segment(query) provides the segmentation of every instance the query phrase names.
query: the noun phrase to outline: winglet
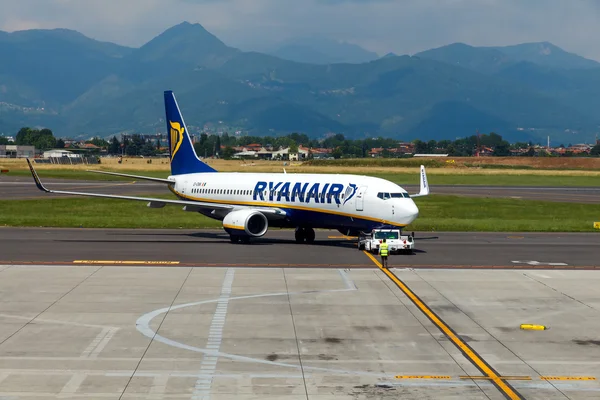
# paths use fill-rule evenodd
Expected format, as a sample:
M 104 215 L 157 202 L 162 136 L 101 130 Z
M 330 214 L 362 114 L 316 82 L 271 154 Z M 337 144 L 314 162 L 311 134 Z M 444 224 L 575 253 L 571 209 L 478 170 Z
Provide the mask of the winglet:
M 417 194 L 410 196 L 413 197 L 427 196 L 430 192 L 428 181 L 424 165 L 421 165 L 420 176 L 420 192 Z
M 46 192 L 50 193 L 51 191 L 45 188 L 41 182 L 37 173 L 33 167 L 31 162 L 30 161 L 28 157 L 27 159 L 26 159 L 33 177 L 36 185 L 40 190 Z

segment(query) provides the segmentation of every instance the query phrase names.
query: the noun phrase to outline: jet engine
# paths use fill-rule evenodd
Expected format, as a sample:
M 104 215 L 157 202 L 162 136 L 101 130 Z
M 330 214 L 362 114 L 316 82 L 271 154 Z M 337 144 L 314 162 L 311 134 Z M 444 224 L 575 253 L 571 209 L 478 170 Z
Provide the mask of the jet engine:
M 228 213 L 223 220 L 223 228 L 233 237 L 261 237 L 268 231 L 268 221 L 265 215 L 259 211 L 248 209 L 242 209 L 244 210 L 239 210 Z

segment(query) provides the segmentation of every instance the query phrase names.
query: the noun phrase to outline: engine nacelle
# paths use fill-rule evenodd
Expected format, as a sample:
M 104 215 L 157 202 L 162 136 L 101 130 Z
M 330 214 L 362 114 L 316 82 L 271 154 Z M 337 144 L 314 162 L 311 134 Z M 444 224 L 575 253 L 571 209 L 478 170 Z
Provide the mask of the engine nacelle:
M 247 209 L 249 210 L 239 210 L 228 213 L 223 220 L 223 227 L 231 235 L 255 237 L 263 236 L 268 231 L 268 221 L 265 215 L 259 211 Z

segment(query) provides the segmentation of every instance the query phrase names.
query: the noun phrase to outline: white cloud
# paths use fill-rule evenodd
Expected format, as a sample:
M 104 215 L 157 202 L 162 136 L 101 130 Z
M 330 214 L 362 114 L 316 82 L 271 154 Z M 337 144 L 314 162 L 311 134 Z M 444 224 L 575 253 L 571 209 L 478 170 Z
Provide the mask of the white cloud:
M 106 0 L 0 0 L 0 29 L 10 31 L 19 29 L 64 27 L 77 30 L 93 38 L 135 46 L 143 44 L 169 27 L 186 20 L 199 23 L 231 45 L 261 49 L 293 36 L 320 35 L 356 43 L 381 54 L 391 51 L 401 54 L 412 53 L 458 41 L 476 45 L 502 45 L 545 40 L 571 51 L 591 58 L 600 59 L 600 48 L 595 44 L 600 34 L 600 2 L 593 0 L 566 1 L 562 0 L 295 0 Z

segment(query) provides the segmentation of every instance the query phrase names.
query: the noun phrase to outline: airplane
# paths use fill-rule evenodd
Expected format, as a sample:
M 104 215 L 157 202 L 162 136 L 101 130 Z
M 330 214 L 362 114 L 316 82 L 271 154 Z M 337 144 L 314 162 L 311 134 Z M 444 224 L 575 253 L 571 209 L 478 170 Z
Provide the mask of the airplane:
M 295 228 L 295 241 L 299 243 L 313 243 L 315 239 L 315 229 L 334 229 L 347 236 L 359 236 L 361 232 L 370 232 L 374 229 L 402 229 L 417 218 L 419 211 L 412 198 L 429 195 L 429 187 L 424 166 L 420 170 L 420 193 L 412 195 L 395 183 L 379 178 L 359 175 L 329 174 L 272 173 L 218 172 L 197 157 L 173 91 L 164 91 L 164 101 L 169 142 L 171 175 L 166 179 L 103 171 L 88 171 L 99 173 L 164 183 L 172 193 L 177 196 L 178 200 L 52 190 L 47 189 L 42 183 L 31 162 L 27 159 L 33 177 L 38 189 L 48 193 L 144 201 L 151 208 L 161 208 L 167 205 L 183 206 L 184 211 L 197 212 L 208 217 L 222 221 L 224 230 L 229 234 L 232 243 L 249 243 L 251 238 L 263 237 L 269 227 L 286 228 Z

